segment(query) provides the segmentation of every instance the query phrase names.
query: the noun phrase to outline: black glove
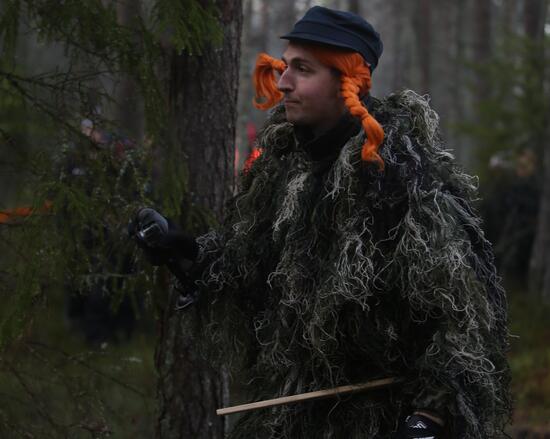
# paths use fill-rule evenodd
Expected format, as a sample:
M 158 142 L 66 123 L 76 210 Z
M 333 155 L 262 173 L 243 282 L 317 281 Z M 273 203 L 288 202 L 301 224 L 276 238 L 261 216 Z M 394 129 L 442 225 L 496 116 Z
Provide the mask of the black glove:
M 429 418 L 420 414 L 414 414 L 409 416 L 401 422 L 398 430 L 392 439 L 411 439 L 415 438 L 422 439 L 441 439 L 443 430 L 443 426 Z
M 128 225 L 128 230 L 129 236 L 135 240 L 139 247 L 143 249 L 146 256 L 150 263 L 154 265 L 168 265 L 172 270 L 171 266 L 178 265 L 183 260 L 187 260 L 192 262 L 196 259 L 198 252 L 198 245 L 193 237 L 177 229 L 170 221 L 155 210 L 151 208 L 140 208 Z
M 176 310 L 182 310 L 198 300 L 198 292 L 194 285 L 193 277 L 189 272 L 198 254 L 198 247 L 195 238 L 180 231 L 166 218 L 152 208 L 140 208 L 128 225 L 129 236 L 134 239 L 140 248 L 142 248 L 149 262 L 156 266 L 165 265 L 176 276 L 175 288 L 179 293 L 176 305 Z

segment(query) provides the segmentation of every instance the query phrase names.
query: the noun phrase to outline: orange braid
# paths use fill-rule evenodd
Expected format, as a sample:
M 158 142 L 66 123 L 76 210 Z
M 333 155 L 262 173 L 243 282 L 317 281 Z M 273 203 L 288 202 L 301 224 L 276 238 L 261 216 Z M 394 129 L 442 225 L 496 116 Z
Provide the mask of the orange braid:
M 363 161 L 368 161 L 377 163 L 381 171 L 384 167 L 384 163 L 378 152 L 384 138 L 384 132 L 381 126 L 368 111 L 363 105 L 359 98 L 360 95 L 366 95 L 369 91 L 371 87 L 371 73 L 369 68 L 360 54 L 339 49 L 327 48 L 323 46 L 312 46 L 311 50 L 315 57 L 322 63 L 337 70 L 341 73 L 341 93 L 346 106 L 352 115 L 360 119 L 364 130 L 367 136 L 367 139 L 362 148 L 361 157 Z
M 341 49 L 318 45 L 307 45 L 315 57 L 323 64 L 340 72 L 341 76 L 341 93 L 346 106 L 352 115 L 360 119 L 367 138 L 362 148 L 361 155 L 362 160 L 376 163 L 382 171 L 384 167 L 384 163 L 378 152 L 384 138 L 384 132 L 381 126 L 361 103 L 359 96 L 367 94 L 371 87 L 371 74 L 369 68 L 360 54 Z M 253 104 L 258 108 L 264 110 L 273 106 L 282 99 L 283 93 L 278 90 L 274 73 L 274 69 L 280 73 L 284 72 L 286 66 L 284 62 L 273 58 L 265 54 L 260 54 L 257 59 L 253 78 L 256 91 L 256 99 Z M 257 98 L 265 98 L 266 102 L 258 103 Z
M 281 73 L 283 73 L 286 68 L 285 62 L 275 59 L 264 53 L 260 53 L 257 58 L 255 69 L 253 76 L 253 80 L 256 92 L 256 95 L 253 104 L 256 108 L 263 110 L 269 109 L 279 102 L 284 96 L 282 92 L 277 89 L 277 84 L 274 71 Z M 266 99 L 264 103 L 259 102 L 259 99 Z
M 362 148 L 361 155 L 362 160 L 376 162 L 381 170 L 384 168 L 384 163 L 378 152 L 378 150 L 384 138 L 384 132 L 381 126 L 370 114 L 360 101 L 359 96 L 360 88 L 357 84 L 357 80 L 348 76 L 342 76 L 342 84 L 341 91 L 346 105 L 352 115 L 361 119 L 362 126 L 368 138 Z M 369 78 L 369 89 L 370 87 L 370 76 Z

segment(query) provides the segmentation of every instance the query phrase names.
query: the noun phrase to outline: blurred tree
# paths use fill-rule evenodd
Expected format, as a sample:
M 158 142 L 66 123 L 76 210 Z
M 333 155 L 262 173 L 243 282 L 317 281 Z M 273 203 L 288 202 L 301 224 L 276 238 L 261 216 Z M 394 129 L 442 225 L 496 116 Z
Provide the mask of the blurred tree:
M 394 0 L 391 7 L 393 19 L 392 28 L 392 37 L 394 45 L 394 49 L 392 55 L 393 59 L 392 66 L 392 89 L 395 90 L 402 88 L 404 81 L 404 77 L 408 76 L 407 70 L 405 67 L 404 57 L 406 56 L 406 52 L 403 48 L 402 42 L 405 33 L 404 28 L 404 14 L 402 12 L 406 6 L 402 0 Z
M 144 127 L 143 103 L 139 89 L 131 74 L 127 74 L 121 73 L 119 82 L 116 87 L 117 91 L 115 120 L 122 131 L 128 136 L 140 143 L 143 141 Z M 134 33 L 134 40 L 136 45 L 140 45 L 139 38 L 139 17 L 143 15 L 141 9 L 141 1 L 115 1 L 118 24 L 129 29 Z
M 521 0 L 504 0 L 502 4 L 502 15 L 501 26 L 504 34 L 506 35 L 514 31 L 514 17 L 517 16 L 517 7 Z
M 419 4 L 415 11 L 414 19 L 417 45 L 418 68 L 420 69 L 420 77 L 419 92 L 422 94 L 428 93 L 431 89 L 432 73 L 432 33 L 433 29 L 432 20 L 432 4 L 431 0 L 419 0 Z
M 461 121 L 465 120 L 466 113 L 465 92 L 465 72 L 462 66 L 465 60 L 465 56 L 466 46 L 464 37 L 466 20 L 465 7 L 466 0 L 458 0 L 453 3 L 454 11 L 452 19 L 454 32 L 453 31 L 452 54 L 452 60 L 449 64 L 451 68 L 450 78 L 452 78 L 452 84 L 450 87 L 450 96 L 453 119 L 455 121 Z M 455 139 L 454 148 L 458 159 L 463 163 L 469 162 L 469 152 L 463 137 L 454 135 Z
M 550 81 L 548 77 L 548 71 L 550 58 L 549 49 L 549 37 L 545 33 L 545 27 L 547 23 L 549 4 L 547 0 L 533 0 L 524 2 L 524 12 L 525 34 L 532 43 L 532 63 L 538 67 L 538 74 L 530 78 L 533 93 L 544 99 L 540 107 L 541 112 L 538 116 L 537 130 L 533 132 L 533 144 L 537 149 L 542 158 L 542 193 L 535 237 L 534 244 L 530 260 L 529 273 L 529 289 L 540 295 L 545 302 L 550 303 L 550 149 L 547 144 L 550 137 L 550 87 Z
M 492 4 L 491 0 L 477 0 L 475 7 L 475 29 L 474 58 L 479 62 L 483 62 L 490 59 L 493 39 L 492 38 L 492 24 L 491 20 Z M 480 74 L 477 78 L 477 82 L 476 99 L 484 99 L 489 95 L 490 91 L 489 84 L 486 77 Z
M 360 14 L 360 4 L 359 0 L 349 0 L 348 9 L 351 13 L 352 12 L 356 14 Z
M 550 112 L 550 90 L 548 86 L 547 71 L 549 62 L 548 39 L 541 30 L 545 20 L 546 3 L 543 9 L 539 9 L 538 22 L 536 26 L 524 16 L 523 34 L 507 35 L 500 44 L 496 44 L 492 57 L 487 61 L 478 63 L 475 71 L 490 87 L 478 102 L 475 116 L 471 122 L 463 125 L 478 146 L 476 150 L 479 163 L 477 171 L 482 180 L 488 234 L 495 244 L 495 252 L 506 275 L 511 276 L 522 282 L 529 282 L 530 289 L 547 297 L 544 291 L 545 274 L 548 270 L 550 244 L 547 226 L 550 222 L 543 178 L 546 174 L 546 140 L 548 136 L 548 116 Z M 524 1 L 526 15 L 533 4 Z M 536 168 L 537 158 L 539 163 L 545 165 Z M 472 85 L 477 89 L 479 81 Z M 543 189 L 542 199 L 540 193 L 539 189 Z

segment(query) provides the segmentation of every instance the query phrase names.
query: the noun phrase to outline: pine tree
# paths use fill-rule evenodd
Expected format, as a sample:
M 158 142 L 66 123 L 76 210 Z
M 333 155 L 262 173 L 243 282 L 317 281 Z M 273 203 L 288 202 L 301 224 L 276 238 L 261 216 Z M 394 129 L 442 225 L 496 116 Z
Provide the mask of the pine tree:
M 154 290 L 154 300 L 161 328 L 157 359 L 160 405 L 157 436 L 161 438 L 190 437 L 223 437 L 224 423 L 214 415 L 221 401 L 220 371 L 212 371 L 203 365 L 187 333 L 199 322 L 191 315 L 174 312 L 173 299 L 163 288 L 161 272 L 147 268 L 126 236 L 125 227 L 137 206 L 151 203 L 194 234 L 214 225 L 226 198 L 231 193 L 241 10 L 240 0 L 158 0 L 135 8 L 134 13 L 124 16 L 117 2 L 26 0 L 6 0 L 0 9 L 0 46 L 3 60 L 0 66 L 0 88 L 3 100 L 7 96 L 34 116 L 36 136 L 29 136 L 30 159 L 21 162 L 28 177 L 19 197 L 34 207 L 34 215 L 0 227 L 7 257 L 2 261 L 3 308 L 0 314 L 0 345 L 5 347 L 17 341 L 31 323 L 34 314 L 47 307 L 48 297 L 64 293 L 69 279 L 72 289 L 89 290 L 92 286 L 121 295 L 138 288 Z M 55 71 L 32 73 L 17 63 L 16 48 L 22 25 L 28 33 L 36 34 L 44 45 L 63 46 L 64 58 Z M 116 101 L 116 83 L 130 81 L 144 108 L 144 137 L 133 139 L 118 133 L 121 103 Z M 94 142 L 80 132 L 83 119 L 101 129 L 109 141 Z M 2 150 L 12 147 L 14 126 L 2 126 Z M 126 271 L 129 259 L 135 262 L 139 264 L 130 272 Z M 117 156 L 117 146 L 128 150 Z M 74 178 L 81 169 L 85 177 Z M 205 417 L 197 416 L 203 408 Z

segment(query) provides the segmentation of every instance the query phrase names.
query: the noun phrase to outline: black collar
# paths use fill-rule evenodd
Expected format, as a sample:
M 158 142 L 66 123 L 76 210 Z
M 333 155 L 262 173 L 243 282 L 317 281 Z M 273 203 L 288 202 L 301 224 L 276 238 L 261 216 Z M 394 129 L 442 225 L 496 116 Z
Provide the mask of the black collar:
M 313 162 L 322 162 L 318 165 L 325 164 L 327 166 L 321 166 L 321 170 L 327 168 L 338 156 L 342 148 L 349 139 L 359 133 L 361 126 L 360 120 L 346 113 L 332 129 L 316 137 L 315 137 L 310 129 L 306 127 L 294 126 L 295 135 L 298 142 L 298 147 L 306 151 L 308 155 Z M 362 98 L 363 103 L 372 115 L 374 101 L 370 94 Z
M 322 162 L 335 160 L 342 148 L 348 140 L 359 132 L 361 126 L 359 120 L 346 113 L 332 129 L 316 137 L 313 134 L 309 128 L 305 127 L 295 126 L 294 131 L 300 148 L 306 152 L 312 161 L 317 162 L 322 161 Z

